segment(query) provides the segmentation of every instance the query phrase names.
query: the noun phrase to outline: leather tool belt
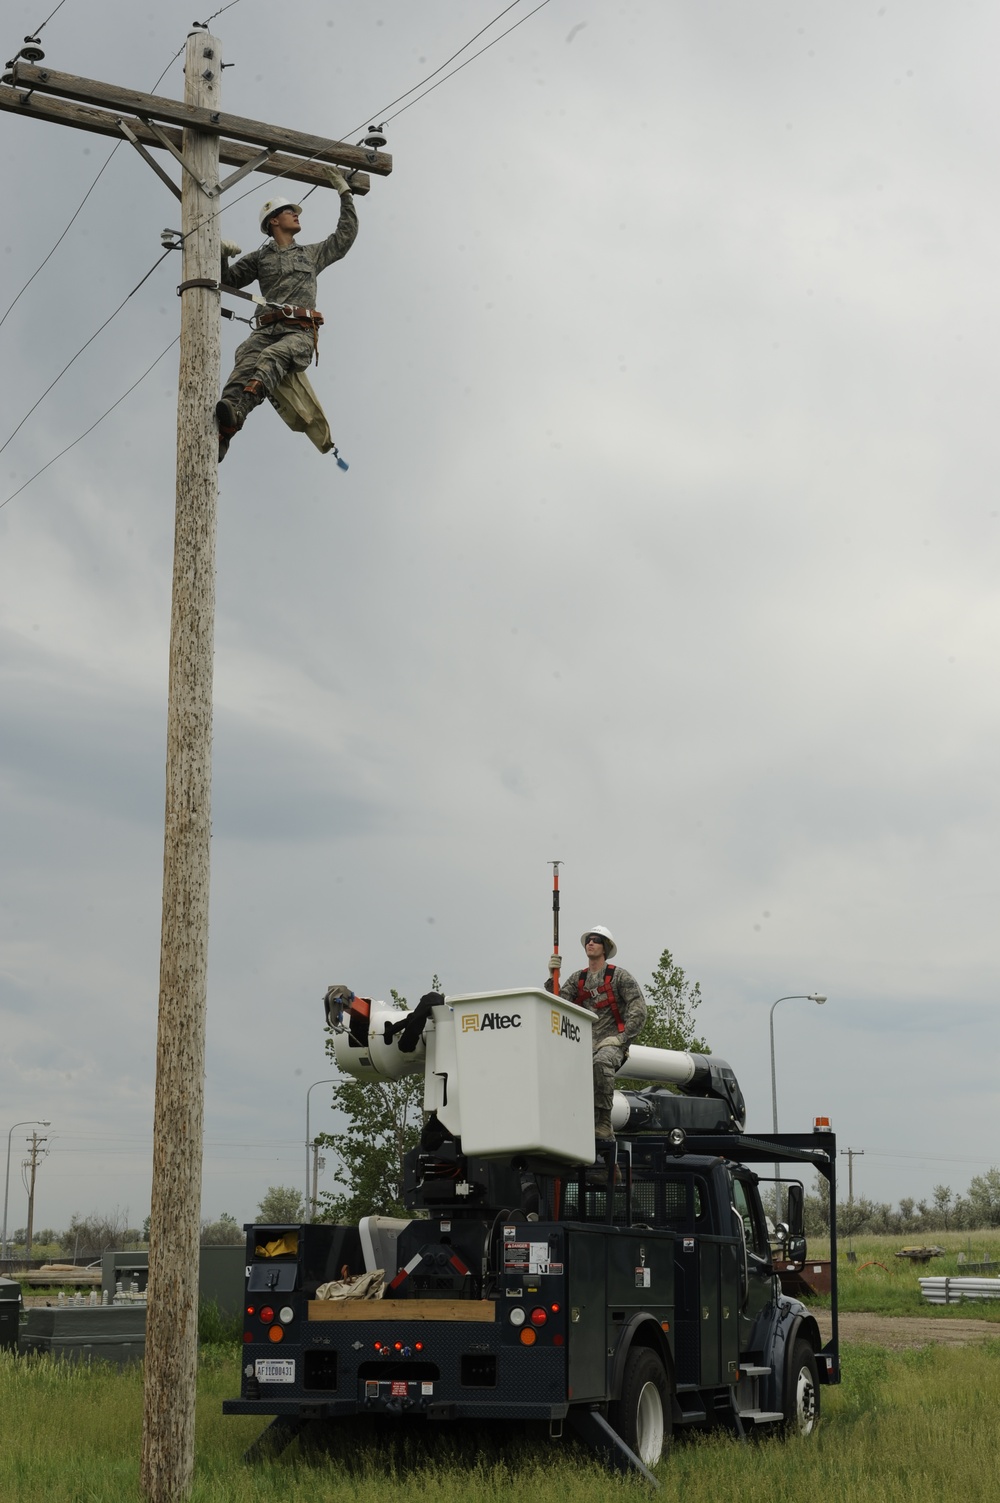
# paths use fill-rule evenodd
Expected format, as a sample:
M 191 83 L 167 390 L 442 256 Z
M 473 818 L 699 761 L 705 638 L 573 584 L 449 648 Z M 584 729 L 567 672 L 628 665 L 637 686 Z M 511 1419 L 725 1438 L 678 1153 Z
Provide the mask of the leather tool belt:
M 324 323 L 324 317 L 318 310 L 285 304 L 279 307 L 272 307 L 257 316 L 258 327 L 265 327 L 276 324 L 293 327 L 312 332 L 313 340 L 314 357 L 318 366 L 318 330 Z

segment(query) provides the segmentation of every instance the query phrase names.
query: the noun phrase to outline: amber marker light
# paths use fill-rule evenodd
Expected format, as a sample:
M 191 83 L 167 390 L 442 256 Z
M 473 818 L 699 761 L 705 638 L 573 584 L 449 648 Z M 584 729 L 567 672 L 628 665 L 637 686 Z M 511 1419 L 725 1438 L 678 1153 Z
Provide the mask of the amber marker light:
M 536 1333 L 534 1329 L 529 1326 L 525 1326 L 520 1332 L 520 1342 L 528 1347 L 536 1342 Z
M 268 1330 L 268 1337 L 271 1342 L 277 1343 L 282 1341 L 284 1336 L 284 1329 L 279 1325 L 271 1325 Z

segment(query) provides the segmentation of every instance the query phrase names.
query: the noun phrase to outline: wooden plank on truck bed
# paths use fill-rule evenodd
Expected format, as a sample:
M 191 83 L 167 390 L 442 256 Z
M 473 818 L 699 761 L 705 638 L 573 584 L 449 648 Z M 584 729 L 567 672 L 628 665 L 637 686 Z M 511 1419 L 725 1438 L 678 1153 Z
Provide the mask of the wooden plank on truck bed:
M 460 1321 L 492 1324 L 495 1320 L 495 1300 L 423 1299 L 383 1300 L 310 1300 L 308 1304 L 308 1320 L 313 1321 L 359 1320 L 430 1321 Z

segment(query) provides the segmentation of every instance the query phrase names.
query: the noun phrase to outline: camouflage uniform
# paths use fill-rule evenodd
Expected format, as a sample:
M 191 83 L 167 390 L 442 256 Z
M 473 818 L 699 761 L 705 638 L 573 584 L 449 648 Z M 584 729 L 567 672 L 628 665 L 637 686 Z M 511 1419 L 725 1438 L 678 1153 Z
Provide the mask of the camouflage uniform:
M 316 309 L 317 274 L 346 254 L 356 238 L 359 223 L 351 194 L 341 194 L 341 208 L 337 229 L 325 240 L 314 244 L 279 247 L 272 238 L 231 265 L 223 264 L 221 280 L 226 285 L 240 289 L 257 280 L 263 296 L 272 304 Z M 254 332 L 237 348 L 235 365 L 223 389 L 223 399 L 240 394 L 250 379 L 258 378 L 270 396 L 291 370 L 305 371 L 312 360 L 315 348 L 313 332 L 277 322 Z
M 603 960 L 596 971 L 581 969 L 574 972 L 560 985 L 560 997 L 571 1002 L 578 1002 L 578 983 L 583 977 L 585 990 L 581 1005 L 595 1013 L 592 1031 L 595 1110 L 595 1137 L 602 1139 L 614 1139 L 610 1117 L 616 1072 L 624 1062 L 629 1044 L 634 1041 L 645 1021 L 647 1009 L 642 990 L 631 973 L 619 966 L 614 967 L 610 983 L 625 1032 L 619 1032 L 614 1013 L 610 1005 L 597 1009 L 596 1004 L 603 995 L 606 964 Z

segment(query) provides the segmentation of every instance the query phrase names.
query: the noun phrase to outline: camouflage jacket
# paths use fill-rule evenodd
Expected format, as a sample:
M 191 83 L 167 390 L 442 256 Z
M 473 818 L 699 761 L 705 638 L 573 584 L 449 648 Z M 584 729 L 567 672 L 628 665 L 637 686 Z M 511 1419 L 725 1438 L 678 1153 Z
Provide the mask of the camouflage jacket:
M 258 249 L 247 254 L 231 265 L 223 263 L 221 280 L 226 285 L 241 289 L 256 280 L 268 303 L 316 308 L 318 274 L 328 266 L 345 255 L 355 240 L 358 228 L 358 220 L 352 196 L 344 193 L 341 197 L 340 215 L 336 229 L 326 240 L 311 244 L 280 247 L 270 238 Z
M 625 1046 L 634 1041 L 645 1021 L 647 1008 L 643 992 L 633 976 L 621 966 L 614 966 L 612 978 L 612 989 L 624 1027 L 624 1033 L 619 1033 L 612 1007 L 595 1008 L 595 1003 L 602 994 L 604 970 L 603 966 L 597 971 L 592 973 L 585 969 L 574 971 L 560 986 L 560 997 L 571 1002 L 577 1002 L 595 1013 L 592 1035 L 594 1049 L 603 1043 L 619 1041 Z M 584 996 L 581 1003 L 578 984 L 582 977 L 584 982 Z

